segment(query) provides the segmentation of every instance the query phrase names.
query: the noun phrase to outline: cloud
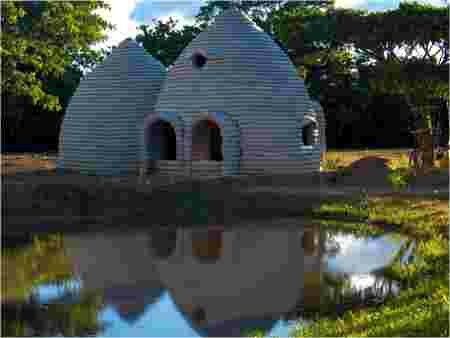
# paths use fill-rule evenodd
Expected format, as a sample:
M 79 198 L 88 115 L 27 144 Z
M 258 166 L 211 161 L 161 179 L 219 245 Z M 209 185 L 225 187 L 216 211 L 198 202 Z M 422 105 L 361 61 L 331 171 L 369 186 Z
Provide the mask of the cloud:
M 139 2 L 131 14 L 131 16 L 134 20 L 145 23 L 151 24 L 153 19 L 156 19 L 164 21 L 171 17 L 179 21 L 179 25 L 192 24 L 194 23 L 194 17 L 198 14 L 200 7 L 204 4 L 205 0 L 179 0 L 167 1 L 169 0 L 161 1 L 144 0 Z
M 394 9 L 398 8 L 399 4 L 400 4 L 400 0 L 336 0 L 335 5 L 337 7 L 358 9 L 372 11 L 382 11 Z M 446 4 L 446 0 L 418 0 L 418 2 L 426 4 L 430 4 L 434 6 L 442 6 Z
M 143 22 L 151 22 L 152 19 L 167 16 L 173 13 L 177 13 L 180 15 L 187 17 L 191 17 L 196 16 L 203 2 L 202 0 L 188 0 L 190 1 L 182 0 L 180 1 L 176 0 L 172 1 L 164 0 L 166 1 L 143 0 L 136 6 L 132 13 L 132 17 L 136 20 Z
M 106 42 L 96 45 L 95 48 L 109 47 L 113 45 L 116 45 L 126 38 L 130 37 L 134 38 L 138 32 L 137 28 L 141 23 L 137 20 L 133 18 L 131 14 L 136 7 L 142 0 L 105 0 L 111 7 L 111 11 L 101 10 L 97 11 L 104 19 L 115 26 L 115 29 L 106 33 L 108 37 Z

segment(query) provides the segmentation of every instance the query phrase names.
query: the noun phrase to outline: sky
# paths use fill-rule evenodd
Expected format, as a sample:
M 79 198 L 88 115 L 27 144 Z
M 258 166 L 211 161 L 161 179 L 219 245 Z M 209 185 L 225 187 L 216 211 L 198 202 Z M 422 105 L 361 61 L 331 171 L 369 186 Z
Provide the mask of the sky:
M 179 21 L 179 25 L 189 24 L 193 24 L 195 15 L 197 14 L 199 9 L 205 1 L 203 0 L 106 0 L 111 6 L 111 11 L 100 11 L 100 14 L 108 21 L 117 27 L 113 32 L 109 32 L 107 41 L 101 45 L 102 47 L 116 45 L 126 38 L 136 36 L 138 32 L 137 26 L 144 24 L 151 24 L 153 19 L 164 21 L 171 17 Z M 365 9 L 371 11 L 378 11 L 397 8 L 400 0 L 335 0 L 336 7 L 360 9 Z M 446 0 L 421 0 L 421 2 L 439 6 L 446 4 Z

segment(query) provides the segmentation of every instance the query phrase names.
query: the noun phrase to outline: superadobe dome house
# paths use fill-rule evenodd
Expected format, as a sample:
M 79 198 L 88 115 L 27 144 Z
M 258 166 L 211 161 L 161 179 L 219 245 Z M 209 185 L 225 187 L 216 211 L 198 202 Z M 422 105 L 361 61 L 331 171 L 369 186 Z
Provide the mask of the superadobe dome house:
M 68 107 L 61 127 L 57 168 L 68 169 L 102 175 L 110 175 L 125 174 L 136 171 L 139 166 L 140 158 L 139 130 L 146 113 L 152 109 L 166 73 L 165 68 L 155 59 L 146 53 L 144 49 L 131 39 L 126 39 L 114 49 L 109 57 L 81 82 Z
M 125 172 L 139 158 L 141 168 L 153 168 L 161 175 L 175 176 L 212 177 L 265 173 L 298 173 L 318 171 L 320 167 L 320 157 L 325 148 L 325 120 L 319 104 L 311 100 L 303 83 L 285 52 L 264 32 L 237 9 L 232 8 L 224 12 L 188 45 L 170 68 L 158 93 L 158 88 L 164 72 L 155 60 L 144 61 L 143 50 L 132 41 L 115 50 L 109 59 L 84 81 L 70 104 L 61 134 L 59 167 L 64 168 L 90 168 L 99 173 Z M 141 78 L 132 70 L 140 67 Z M 124 104 L 116 93 L 121 93 L 126 100 Z M 104 78 L 117 80 L 109 85 Z M 100 98 L 96 97 L 101 93 L 106 93 Z

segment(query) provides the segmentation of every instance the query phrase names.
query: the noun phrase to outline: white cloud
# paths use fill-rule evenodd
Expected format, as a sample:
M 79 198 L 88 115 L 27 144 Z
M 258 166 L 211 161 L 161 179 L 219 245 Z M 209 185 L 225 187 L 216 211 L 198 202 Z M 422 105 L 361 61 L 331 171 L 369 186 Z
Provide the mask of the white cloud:
M 161 21 L 164 22 L 168 21 L 170 17 L 176 21 L 177 21 L 177 27 L 181 28 L 185 25 L 194 25 L 195 21 L 195 17 L 189 17 L 185 16 L 181 13 L 177 12 L 173 12 L 166 15 L 156 18 Z
M 138 32 L 137 28 L 140 24 L 139 22 L 134 20 L 131 15 L 137 4 L 143 0 L 105 0 L 111 6 L 111 10 L 99 10 L 98 13 L 111 24 L 115 25 L 115 29 L 107 32 L 108 39 L 103 43 L 96 45 L 95 48 L 110 47 L 119 43 L 123 40 L 129 37 L 134 38 Z
M 366 2 L 366 0 L 337 0 L 335 1 L 335 5 L 336 7 L 347 8 L 352 8 L 359 7 L 365 4 Z

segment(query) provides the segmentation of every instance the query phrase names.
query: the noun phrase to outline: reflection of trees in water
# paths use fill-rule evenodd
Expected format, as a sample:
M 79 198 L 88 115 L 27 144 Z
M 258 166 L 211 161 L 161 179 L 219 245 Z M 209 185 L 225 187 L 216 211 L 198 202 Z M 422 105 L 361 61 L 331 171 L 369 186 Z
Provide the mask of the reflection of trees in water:
M 340 315 L 345 311 L 378 304 L 384 301 L 388 298 L 394 296 L 396 282 L 382 277 L 376 277 L 372 285 L 363 289 L 358 289 L 354 287 L 348 275 L 337 275 L 327 272 L 322 272 L 322 281 L 320 287 L 320 300 L 316 306 L 305 305 L 302 298 L 297 304 L 295 308 L 285 315 L 286 319 L 296 320 L 300 318 L 308 320 L 314 320 L 320 317 L 334 317 Z
M 159 258 L 167 258 L 172 255 L 176 247 L 177 237 L 177 232 L 176 228 L 169 228 L 157 227 L 151 230 L 150 239 L 150 245 L 153 255 Z
M 85 336 L 94 334 L 100 329 L 96 318 L 101 305 L 101 299 L 94 295 L 80 295 L 77 288 L 73 289 L 73 268 L 65 252 L 62 238 L 57 235 L 44 238 L 34 239 L 30 245 L 10 249 L 2 251 L 2 311 L 2 330 L 3 336 L 54 336 L 59 334 L 77 336 Z M 33 290 L 40 285 L 48 285 L 62 289 L 62 296 L 58 299 L 58 303 L 42 304 Z
M 65 253 L 62 238 L 58 236 L 53 236 L 46 238 L 34 239 L 31 245 L 23 247 L 5 250 L 2 253 L 2 293 L 3 299 L 25 299 L 30 293 L 33 288 L 40 284 L 59 283 L 63 283 L 73 278 L 73 271 L 71 263 Z
M 324 276 L 323 300 L 325 307 L 330 306 L 337 306 L 340 308 L 354 305 L 354 306 L 374 303 L 379 302 L 386 298 L 394 295 L 394 289 L 395 281 L 387 279 L 381 276 L 370 275 L 371 279 L 373 276 L 373 283 L 369 286 L 365 288 L 358 288 L 353 285 L 351 281 L 351 276 L 347 275 L 343 275 L 337 276 L 327 272 L 324 272 Z
M 2 331 L 5 336 L 55 336 L 59 335 L 68 336 L 89 336 L 96 335 L 102 328 L 98 320 L 98 314 L 102 307 L 102 301 L 100 296 L 95 294 L 78 295 L 76 302 L 68 303 L 52 303 L 44 305 L 36 301 L 33 297 L 26 303 L 12 303 L 2 304 Z
M 364 277 L 373 278 L 366 287 L 358 285 L 357 277 L 362 278 L 365 276 L 355 276 L 344 274 L 334 274 L 328 271 L 320 271 L 321 276 L 320 289 L 320 300 L 316 306 L 307 305 L 302 297 L 297 304 L 295 309 L 286 315 L 287 318 L 296 319 L 300 317 L 306 319 L 315 319 L 319 316 L 334 316 L 342 313 L 347 310 L 378 304 L 395 295 L 399 284 L 394 279 L 386 278 L 382 269 Z M 342 249 L 338 236 L 343 234 L 341 231 L 327 231 L 322 234 L 325 236 L 319 236 L 323 250 L 322 252 L 327 258 L 334 257 L 340 253 Z M 305 251 L 305 254 L 314 252 L 317 245 L 314 239 L 314 231 L 305 231 L 302 241 L 302 245 Z M 410 252 L 414 244 L 412 241 L 406 240 L 402 245 L 394 258 L 394 262 L 403 262 L 406 257 L 411 257 Z M 395 238 L 396 244 L 399 238 Z M 357 237 L 368 237 L 366 236 L 354 236 Z

